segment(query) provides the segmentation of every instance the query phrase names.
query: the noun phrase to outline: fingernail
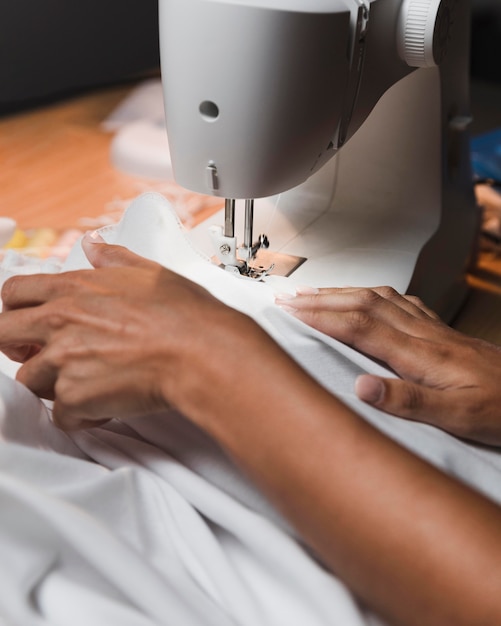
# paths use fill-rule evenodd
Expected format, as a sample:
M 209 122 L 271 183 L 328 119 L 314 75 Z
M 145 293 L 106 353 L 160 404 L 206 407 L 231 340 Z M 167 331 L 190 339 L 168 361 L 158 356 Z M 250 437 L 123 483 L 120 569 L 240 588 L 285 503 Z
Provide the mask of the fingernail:
M 288 301 L 292 300 L 296 297 L 295 294 L 285 293 L 279 293 L 275 294 L 275 301 Z
M 91 243 L 105 243 L 105 241 L 102 237 L 98 232 L 99 231 L 96 230 L 92 231 L 87 231 L 85 234 L 86 239 Z
M 357 378 L 355 384 L 355 391 L 358 397 L 366 403 L 375 405 L 379 404 L 384 400 L 385 388 L 384 384 L 381 380 L 370 375 L 362 375 Z
M 299 295 L 315 295 L 319 294 L 319 289 L 315 287 L 301 285 L 296 287 L 296 294 Z
M 286 312 L 291 314 L 293 315 L 297 313 L 298 311 L 298 309 L 293 307 L 286 304 L 278 304 L 279 308 L 280 308 Z

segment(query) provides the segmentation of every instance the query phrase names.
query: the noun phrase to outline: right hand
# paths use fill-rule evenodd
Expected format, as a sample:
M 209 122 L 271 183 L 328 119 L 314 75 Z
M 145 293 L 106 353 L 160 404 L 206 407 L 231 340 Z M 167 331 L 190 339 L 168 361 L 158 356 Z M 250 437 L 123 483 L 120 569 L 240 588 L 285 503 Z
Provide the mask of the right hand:
M 435 425 L 459 437 L 489 444 L 501 445 L 501 348 L 483 341 L 466 336 L 452 329 L 445 324 L 417 298 L 402 295 L 387 286 L 371 289 L 348 288 L 314 290 L 310 293 L 299 293 L 293 298 L 277 298 L 277 303 L 298 318 L 321 331 L 385 363 L 400 376 L 400 380 L 367 375 L 360 376 L 356 382 L 356 393 L 365 402 L 394 415 Z

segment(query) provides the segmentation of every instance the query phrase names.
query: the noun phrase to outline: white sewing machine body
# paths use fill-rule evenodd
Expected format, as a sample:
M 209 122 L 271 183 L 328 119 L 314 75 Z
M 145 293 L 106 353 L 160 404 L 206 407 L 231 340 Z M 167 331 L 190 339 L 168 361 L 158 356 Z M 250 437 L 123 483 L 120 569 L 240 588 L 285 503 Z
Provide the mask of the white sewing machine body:
M 426 0 L 294 0 L 160 0 L 160 20 L 162 67 L 168 133 L 174 174 L 180 184 L 192 190 L 228 198 L 261 198 L 255 204 L 254 229 L 267 234 L 272 251 L 307 258 L 286 280 L 293 285 L 330 286 L 373 286 L 386 284 L 417 295 L 447 319 L 456 312 L 466 293 L 464 275 L 472 254 L 477 228 L 477 216 L 472 187 L 467 126 L 469 118 L 468 75 L 469 9 L 465 2 Z M 413 59 L 414 50 L 403 50 L 407 12 L 430 4 L 424 26 L 432 31 L 419 59 Z M 189 235 L 200 249 L 212 254 L 207 224 L 202 224 Z M 226 213 L 210 217 L 209 224 L 224 223 Z M 242 224 L 236 222 L 236 239 L 241 238 Z

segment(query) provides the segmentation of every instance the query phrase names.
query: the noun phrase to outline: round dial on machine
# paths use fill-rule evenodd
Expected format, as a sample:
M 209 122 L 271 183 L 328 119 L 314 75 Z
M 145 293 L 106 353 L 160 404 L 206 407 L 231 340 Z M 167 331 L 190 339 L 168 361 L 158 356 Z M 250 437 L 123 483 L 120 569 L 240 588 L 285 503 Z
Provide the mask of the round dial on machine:
M 397 38 L 397 44 L 400 57 L 411 67 L 431 67 L 439 65 L 445 54 L 453 21 L 452 13 L 455 0 L 404 0 L 401 7 L 398 21 Z

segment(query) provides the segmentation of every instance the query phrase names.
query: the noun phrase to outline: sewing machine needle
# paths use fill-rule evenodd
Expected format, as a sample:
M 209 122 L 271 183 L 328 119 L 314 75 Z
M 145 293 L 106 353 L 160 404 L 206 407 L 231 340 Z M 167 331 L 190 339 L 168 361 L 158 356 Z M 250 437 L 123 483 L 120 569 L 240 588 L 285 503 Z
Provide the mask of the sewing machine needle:
M 234 237 L 235 210 L 235 199 L 225 199 L 225 210 L 224 233 L 224 237 Z
M 245 202 L 245 212 L 244 235 L 244 246 L 249 252 L 252 248 L 253 224 L 254 202 L 254 199 L 247 199 Z

